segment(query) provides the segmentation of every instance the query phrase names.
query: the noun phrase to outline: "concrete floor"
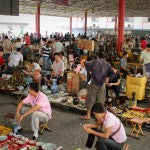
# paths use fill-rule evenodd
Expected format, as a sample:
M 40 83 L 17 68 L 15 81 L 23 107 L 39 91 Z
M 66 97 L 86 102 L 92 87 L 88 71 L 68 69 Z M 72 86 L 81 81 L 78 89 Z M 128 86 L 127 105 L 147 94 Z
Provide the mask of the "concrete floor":
M 74 150 L 76 147 L 85 148 L 84 146 L 86 141 L 87 135 L 83 130 L 82 128 L 82 124 L 87 123 L 86 121 L 82 121 L 79 119 L 80 115 L 78 114 L 73 113 L 64 111 L 59 109 L 53 108 L 53 117 L 49 124 L 50 129 L 51 127 L 52 132 L 45 131 L 45 133 L 39 137 L 39 141 L 46 142 L 54 143 L 58 146 L 62 146 L 65 150 Z M 144 132 L 146 135 L 145 137 L 141 136 L 140 135 L 140 140 L 136 140 L 130 137 L 128 137 L 128 141 L 127 142 L 130 146 L 130 150 L 150 150 L 150 129 L 148 129 L 144 128 Z M 11 104 L 11 102 L 16 99 L 15 98 L 4 94 L 0 94 L 0 124 L 2 125 L 4 124 L 3 120 L 3 116 L 7 114 L 8 112 L 13 113 L 15 112 L 16 106 Z M 30 130 L 30 125 L 29 121 L 30 117 L 23 119 L 22 126 L 24 130 L 23 135 L 28 138 L 32 137 L 32 134 Z M 130 125 L 129 127 L 125 127 L 127 133 L 129 133 L 131 129 Z M 94 149 L 95 148 L 91 149 L 94 150 Z

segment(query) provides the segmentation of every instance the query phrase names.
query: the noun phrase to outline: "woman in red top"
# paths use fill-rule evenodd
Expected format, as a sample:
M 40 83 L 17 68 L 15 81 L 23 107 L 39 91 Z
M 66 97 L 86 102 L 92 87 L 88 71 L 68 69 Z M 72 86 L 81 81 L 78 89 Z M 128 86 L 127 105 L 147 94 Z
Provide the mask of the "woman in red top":
M 2 75 L 2 71 L 3 71 L 5 67 L 4 62 L 5 64 L 3 56 L 4 51 L 3 53 L 3 48 L 4 47 L 0 46 L 0 78 Z
M 30 37 L 27 32 L 24 39 L 25 41 L 25 42 L 28 46 L 31 45 Z
M 147 46 L 148 43 L 145 37 L 142 37 L 141 40 L 141 49 L 144 50 L 148 47 Z
M 3 64 L 4 65 L 3 50 L 3 48 L 4 47 L 0 46 L 0 68 Z

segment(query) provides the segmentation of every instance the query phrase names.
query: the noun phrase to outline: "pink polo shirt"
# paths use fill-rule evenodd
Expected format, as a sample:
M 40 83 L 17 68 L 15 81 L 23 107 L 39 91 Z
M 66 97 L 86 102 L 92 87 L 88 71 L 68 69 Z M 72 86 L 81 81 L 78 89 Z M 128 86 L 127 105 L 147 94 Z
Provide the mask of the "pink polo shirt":
M 33 108 L 35 105 L 39 105 L 42 107 L 37 111 L 43 112 L 50 116 L 50 118 L 51 120 L 51 116 L 52 112 L 50 103 L 47 97 L 44 93 L 40 92 L 39 92 L 38 96 L 35 98 L 34 96 L 30 95 L 27 96 L 23 101 L 24 104 L 30 104 Z
M 121 121 L 114 115 L 108 111 L 107 110 L 105 118 L 101 121 L 103 121 L 103 125 L 105 129 L 111 127 L 112 127 L 112 131 L 110 135 L 111 135 L 117 131 L 120 125 L 120 123 Z M 126 141 L 127 139 L 127 138 L 124 127 L 123 126 L 121 122 L 121 127 L 119 131 L 112 137 L 117 143 L 122 143 Z

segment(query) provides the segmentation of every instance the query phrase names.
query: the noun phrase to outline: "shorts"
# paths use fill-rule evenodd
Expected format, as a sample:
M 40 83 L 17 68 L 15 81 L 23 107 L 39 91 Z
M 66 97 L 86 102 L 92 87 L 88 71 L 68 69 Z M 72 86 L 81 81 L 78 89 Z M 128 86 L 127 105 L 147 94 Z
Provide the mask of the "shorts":
M 104 104 L 104 103 L 106 99 L 106 89 L 105 82 L 102 86 L 98 86 L 92 82 L 90 83 L 92 84 L 88 85 L 87 90 L 88 88 L 87 94 L 88 92 L 87 96 L 86 105 L 87 109 L 90 109 L 91 111 L 91 109 L 95 103 L 100 103 Z

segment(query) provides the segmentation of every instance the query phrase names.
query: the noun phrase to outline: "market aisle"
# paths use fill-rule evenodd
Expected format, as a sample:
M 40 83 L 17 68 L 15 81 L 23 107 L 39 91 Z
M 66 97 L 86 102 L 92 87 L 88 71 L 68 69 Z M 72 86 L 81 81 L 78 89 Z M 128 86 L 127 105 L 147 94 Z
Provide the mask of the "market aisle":
M 50 121 L 49 127 L 50 127 L 52 131 L 51 133 L 47 131 L 43 134 L 45 135 L 40 135 L 39 141 L 55 143 L 56 144 L 64 147 L 64 150 L 74 150 L 75 147 L 79 147 L 83 148 L 84 147 L 87 135 L 85 133 L 82 129 L 81 123 L 85 123 L 78 119 L 80 115 L 78 115 L 64 111 L 59 110 L 57 109 L 53 109 L 53 117 L 52 121 Z M 11 104 L 10 104 L 13 98 L 13 97 L 1 94 L 0 95 L 0 124 L 3 124 L 3 116 L 9 112 L 12 113 L 16 112 L 15 111 L 16 106 Z M 140 141 L 136 140 L 132 138 L 128 138 L 128 143 L 131 145 L 130 150 L 149 150 L 150 144 L 150 133 L 148 129 L 145 130 L 147 131 L 144 130 L 146 137 L 141 137 Z M 29 121 L 27 120 L 31 119 L 29 117 L 23 121 L 23 127 L 25 131 L 24 132 L 24 136 L 29 137 L 31 137 L 30 126 Z M 126 128 L 126 130 L 129 134 L 130 129 L 131 128 Z

